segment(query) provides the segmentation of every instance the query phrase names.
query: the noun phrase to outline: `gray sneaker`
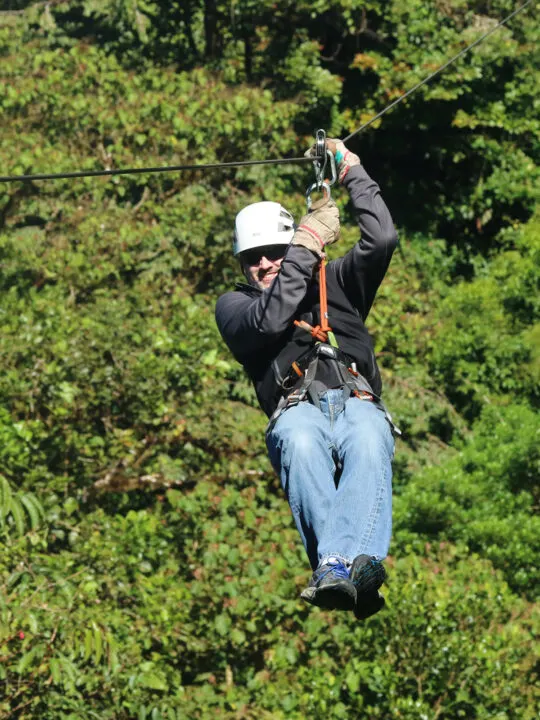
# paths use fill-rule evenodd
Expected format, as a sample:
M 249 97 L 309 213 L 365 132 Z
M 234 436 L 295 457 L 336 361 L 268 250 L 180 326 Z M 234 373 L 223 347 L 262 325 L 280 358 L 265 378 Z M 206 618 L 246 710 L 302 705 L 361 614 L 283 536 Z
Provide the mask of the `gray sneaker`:
M 327 609 L 354 610 L 356 603 L 357 592 L 349 576 L 349 571 L 344 563 L 336 558 L 330 558 L 328 562 L 315 570 L 307 587 L 301 592 L 301 597 L 309 603 L 316 606 Z

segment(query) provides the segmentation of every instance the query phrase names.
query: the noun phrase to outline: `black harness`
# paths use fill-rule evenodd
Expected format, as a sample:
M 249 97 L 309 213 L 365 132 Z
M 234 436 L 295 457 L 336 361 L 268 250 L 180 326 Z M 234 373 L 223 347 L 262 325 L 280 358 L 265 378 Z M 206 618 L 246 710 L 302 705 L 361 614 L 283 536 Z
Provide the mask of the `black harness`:
M 279 401 L 275 411 L 270 418 L 266 432 L 270 432 L 276 422 L 283 412 L 306 400 L 320 409 L 320 396 L 329 389 L 317 377 L 317 371 L 321 358 L 331 362 L 336 377 L 343 391 L 345 400 L 353 396 L 361 400 L 374 402 L 383 410 L 393 432 L 398 435 L 402 433 L 393 422 L 390 414 L 379 396 L 375 394 L 369 383 L 364 376 L 357 372 L 355 363 L 345 353 L 330 344 L 319 342 L 299 360 L 292 363 L 291 369 L 287 376 L 281 380 L 280 384 L 285 393 Z

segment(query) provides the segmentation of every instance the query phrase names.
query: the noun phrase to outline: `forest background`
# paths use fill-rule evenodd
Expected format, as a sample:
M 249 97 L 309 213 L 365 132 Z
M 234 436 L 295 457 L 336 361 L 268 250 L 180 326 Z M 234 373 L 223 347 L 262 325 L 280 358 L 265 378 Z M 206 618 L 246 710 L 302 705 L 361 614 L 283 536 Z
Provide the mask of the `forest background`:
M 540 146 L 538 26 L 533 5 L 349 144 L 381 187 L 400 232 L 400 246 L 368 320 L 385 382 L 385 398 L 404 434 L 396 453 L 394 520 L 386 609 L 366 622 L 308 607 L 298 597 L 310 574 L 289 510 L 264 452 L 265 419 L 242 372 L 229 355 L 213 323 L 214 300 L 239 277 L 231 252 L 233 217 L 246 203 L 276 199 L 300 217 L 312 171 L 305 165 L 263 166 L 233 170 L 0 184 L 0 571 L 0 719 L 118 720 L 358 718 L 531 720 L 538 717 L 537 670 L 539 531 L 538 509 L 540 348 L 538 162 Z M 347 135 L 515 8 L 511 0 L 325 0 L 167 0 L 4 0 L 0 14 L 0 166 L 3 175 L 299 156 L 320 126 L 332 137 Z M 342 254 L 359 239 L 344 191 L 337 189 L 344 234 L 332 254 Z

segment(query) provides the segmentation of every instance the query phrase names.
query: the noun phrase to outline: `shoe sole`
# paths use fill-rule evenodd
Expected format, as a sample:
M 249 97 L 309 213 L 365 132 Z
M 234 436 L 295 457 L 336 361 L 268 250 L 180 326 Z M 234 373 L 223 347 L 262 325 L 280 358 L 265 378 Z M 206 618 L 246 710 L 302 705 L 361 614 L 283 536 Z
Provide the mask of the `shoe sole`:
M 301 596 L 306 602 L 323 609 L 344 610 L 355 610 L 357 596 L 355 586 L 349 581 L 343 581 L 339 583 L 325 585 L 319 588 L 309 587 L 302 591 Z
M 385 604 L 384 596 L 380 592 L 376 591 L 374 593 L 361 595 L 357 597 L 357 602 L 354 609 L 355 618 L 359 620 L 364 620 L 372 616 L 384 608 Z

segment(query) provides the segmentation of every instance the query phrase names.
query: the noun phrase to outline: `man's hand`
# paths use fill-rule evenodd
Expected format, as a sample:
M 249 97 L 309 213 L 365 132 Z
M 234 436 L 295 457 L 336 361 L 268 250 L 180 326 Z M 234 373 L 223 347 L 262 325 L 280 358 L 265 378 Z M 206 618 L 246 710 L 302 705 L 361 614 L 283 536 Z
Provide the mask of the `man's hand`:
M 338 240 L 340 232 L 339 211 L 334 201 L 323 198 L 313 204 L 311 209 L 301 220 L 292 240 L 292 244 L 304 246 L 316 254 L 320 257 L 324 257 L 324 249 L 326 245 L 336 242 Z
M 346 148 L 342 140 L 338 139 L 327 139 L 327 148 L 332 152 L 335 157 L 338 171 L 338 178 L 340 183 L 342 184 L 350 168 L 356 165 L 360 165 L 360 158 Z M 313 157 L 316 153 L 316 147 L 314 144 L 305 154 L 306 157 Z

